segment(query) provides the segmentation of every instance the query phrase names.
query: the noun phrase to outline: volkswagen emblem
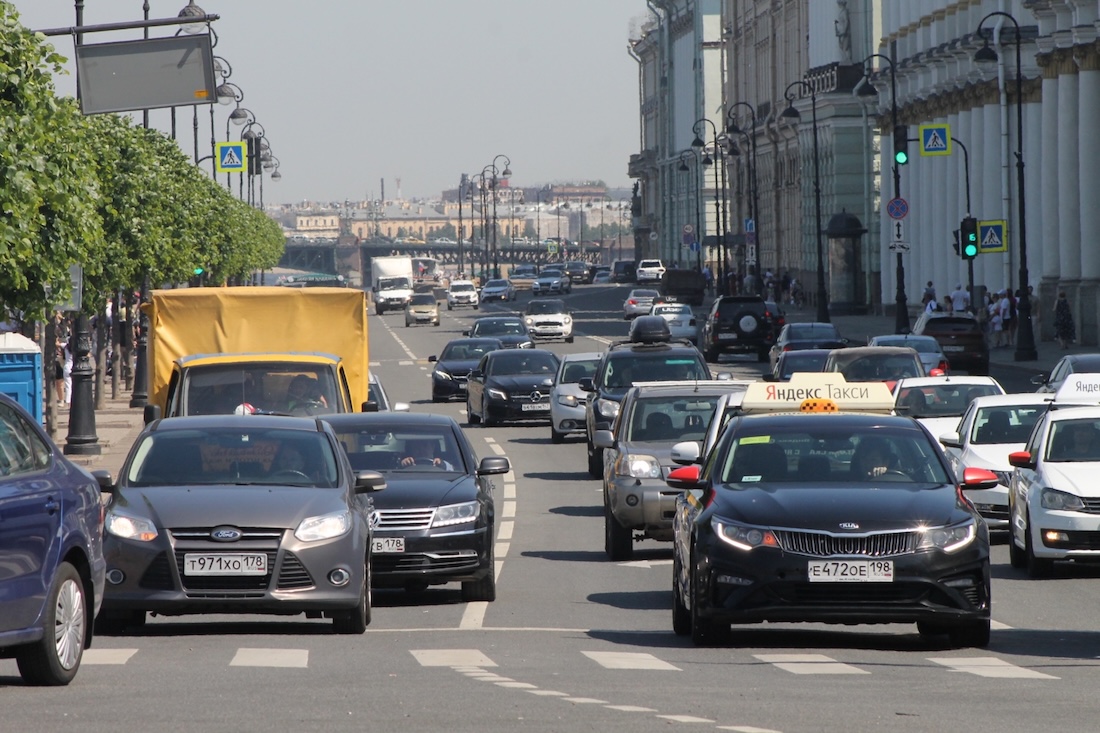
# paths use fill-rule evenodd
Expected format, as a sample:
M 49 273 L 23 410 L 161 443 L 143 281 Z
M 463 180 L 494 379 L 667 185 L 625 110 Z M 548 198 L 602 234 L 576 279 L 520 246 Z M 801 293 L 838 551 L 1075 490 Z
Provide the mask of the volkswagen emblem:
M 220 542 L 234 542 L 240 540 L 243 535 L 242 531 L 234 527 L 226 526 L 221 526 L 213 529 L 210 533 L 210 538 L 215 541 Z
M 529 398 L 531 402 L 539 402 L 542 398 L 542 393 L 536 390 L 530 394 Z
M 859 530 L 859 524 L 854 522 L 842 522 L 838 525 L 841 529 L 850 530 Z

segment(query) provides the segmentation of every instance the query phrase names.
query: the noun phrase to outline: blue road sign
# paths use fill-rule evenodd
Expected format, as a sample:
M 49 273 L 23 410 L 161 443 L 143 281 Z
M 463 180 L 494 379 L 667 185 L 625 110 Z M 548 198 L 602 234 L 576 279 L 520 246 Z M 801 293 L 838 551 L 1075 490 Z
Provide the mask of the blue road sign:
M 215 157 L 217 173 L 247 173 L 247 158 L 244 141 L 236 142 L 220 142 L 216 144 Z
M 920 154 L 924 156 L 939 156 L 951 154 L 951 141 L 950 126 L 946 124 L 928 124 L 919 126 Z
M 978 234 L 979 254 L 1002 252 L 1007 252 L 1007 228 L 1005 220 L 978 221 Z
M 696 253 L 700 251 L 701 247 L 698 241 L 693 240 L 690 245 L 690 252 Z

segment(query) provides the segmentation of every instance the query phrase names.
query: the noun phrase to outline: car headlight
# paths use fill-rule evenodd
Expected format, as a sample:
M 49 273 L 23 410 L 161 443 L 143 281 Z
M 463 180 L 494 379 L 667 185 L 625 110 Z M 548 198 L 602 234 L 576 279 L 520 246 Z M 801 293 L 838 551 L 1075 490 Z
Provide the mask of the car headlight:
M 453 376 L 445 371 L 437 369 L 433 372 L 433 376 L 434 376 L 442 380 L 449 381 L 453 380 Z
M 158 535 L 158 531 L 151 520 L 116 512 L 112 510 L 105 516 L 105 528 L 108 533 L 121 538 L 134 540 L 142 542 L 148 542 L 154 540 Z
M 1082 511 L 1085 507 L 1083 500 L 1078 496 L 1054 489 L 1050 488 L 1043 488 L 1040 495 L 1041 507 L 1045 509 L 1069 511 Z
M 741 550 L 750 551 L 759 547 L 779 548 L 779 544 L 777 538 L 771 530 L 758 527 L 742 525 L 716 517 L 711 519 L 711 526 L 716 536 L 724 542 Z
M 609 419 L 614 419 L 618 415 L 620 408 L 620 403 L 616 401 L 602 398 L 596 400 L 595 406 L 598 413 L 602 416 Z
M 567 325 L 572 323 L 572 319 L 571 316 L 567 315 L 563 317 L 563 323 Z
M 558 404 L 568 407 L 579 407 L 578 402 L 576 397 L 572 395 L 558 395 L 557 400 Z
M 661 466 L 655 457 L 641 454 L 621 454 L 617 459 L 615 465 L 615 474 L 621 476 L 627 476 L 635 478 L 662 478 Z
M 431 527 L 440 527 L 472 522 L 478 519 L 480 512 L 480 504 L 476 501 L 457 504 L 442 506 L 437 509 Z
M 916 549 L 939 549 L 947 553 L 953 553 L 969 545 L 976 538 L 976 523 L 972 520 L 963 524 L 952 527 L 936 527 L 923 529 L 921 538 Z
M 534 319 L 529 317 L 525 319 L 525 323 L 529 326 L 533 326 L 534 324 Z
M 347 533 L 351 527 L 351 513 L 347 509 L 332 513 L 303 519 L 295 531 L 294 535 L 299 541 L 310 542 L 335 538 Z
M 490 398 L 502 400 L 508 400 L 508 395 L 504 391 L 494 388 L 490 388 L 486 391 Z

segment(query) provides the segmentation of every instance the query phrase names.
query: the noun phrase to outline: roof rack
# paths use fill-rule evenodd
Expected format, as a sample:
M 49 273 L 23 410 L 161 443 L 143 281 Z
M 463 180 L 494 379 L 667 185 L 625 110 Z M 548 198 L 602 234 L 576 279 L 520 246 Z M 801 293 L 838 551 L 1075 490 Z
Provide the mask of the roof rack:
M 640 348 L 651 347 L 671 346 L 675 345 L 684 346 L 695 348 L 695 344 L 691 340 L 680 338 L 674 338 L 666 341 L 652 342 L 648 342 L 632 341 L 628 339 L 624 339 L 612 341 L 608 348 L 610 349 L 618 346 L 627 345 Z

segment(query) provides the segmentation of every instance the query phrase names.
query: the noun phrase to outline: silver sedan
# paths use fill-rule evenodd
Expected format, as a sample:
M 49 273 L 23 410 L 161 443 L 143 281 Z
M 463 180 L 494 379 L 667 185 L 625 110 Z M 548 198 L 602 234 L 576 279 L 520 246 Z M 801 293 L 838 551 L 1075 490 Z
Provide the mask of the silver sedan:
M 632 289 L 623 304 L 624 314 L 624 320 L 630 320 L 641 315 L 648 315 L 655 299 L 660 295 L 657 290 L 649 289 Z
M 698 329 L 695 315 L 690 305 L 679 303 L 657 303 L 652 306 L 649 315 L 661 316 L 668 324 L 671 337 L 675 339 L 686 339 L 696 343 L 698 334 Z

